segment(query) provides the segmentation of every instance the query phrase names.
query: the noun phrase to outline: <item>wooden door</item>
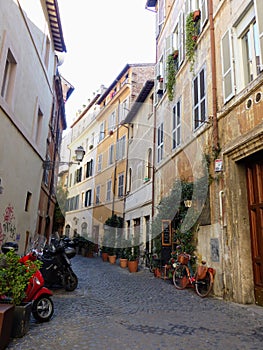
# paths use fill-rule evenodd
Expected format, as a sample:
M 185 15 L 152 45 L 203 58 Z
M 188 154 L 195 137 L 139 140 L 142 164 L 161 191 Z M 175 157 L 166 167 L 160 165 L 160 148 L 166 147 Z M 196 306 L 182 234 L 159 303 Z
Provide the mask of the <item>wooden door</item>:
M 263 156 L 262 152 L 252 159 L 246 164 L 247 176 L 248 200 L 248 205 L 250 221 L 250 227 L 252 247 L 252 258 L 254 277 L 254 284 L 255 296 L 256 304 L 263 306 Z

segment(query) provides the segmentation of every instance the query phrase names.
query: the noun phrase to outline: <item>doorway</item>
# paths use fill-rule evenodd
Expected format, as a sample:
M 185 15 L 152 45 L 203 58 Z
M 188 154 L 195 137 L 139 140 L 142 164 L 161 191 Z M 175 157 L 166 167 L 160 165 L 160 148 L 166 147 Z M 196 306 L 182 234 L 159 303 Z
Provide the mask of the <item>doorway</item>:
M 250 157 L 248 159 L 245 164 L 246 166 L 247 190 L 248 196 L 248 207 L 250 223 L 250 228 L 252 251 L 252 260 L 254 280 L 254 286 L 255 300 L 256 304 L 263 306 L 263 152 L 261 151 Z

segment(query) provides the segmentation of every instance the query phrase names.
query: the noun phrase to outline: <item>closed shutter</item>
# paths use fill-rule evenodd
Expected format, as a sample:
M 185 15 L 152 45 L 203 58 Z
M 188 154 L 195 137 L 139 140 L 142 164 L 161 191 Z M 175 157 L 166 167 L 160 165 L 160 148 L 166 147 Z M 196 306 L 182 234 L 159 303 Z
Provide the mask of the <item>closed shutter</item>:
M 222 63 L 223 86 L 223 90 L 224 102 L 226 102 L 231 98 L 234 96 L 234 77 L 233 64 L 232 45 L 231 36 L 231 32 L 229 29 L 225 34 L 222 39 L 221 45 Z
M 178 30 L 179 30 L 178 37 L 178 42 L 179 60 L 179 66 L 181 65 L 184 59 L 185 55 L 185 48 L 184 26 L 184 15 L 182 11 L 179 15 Z

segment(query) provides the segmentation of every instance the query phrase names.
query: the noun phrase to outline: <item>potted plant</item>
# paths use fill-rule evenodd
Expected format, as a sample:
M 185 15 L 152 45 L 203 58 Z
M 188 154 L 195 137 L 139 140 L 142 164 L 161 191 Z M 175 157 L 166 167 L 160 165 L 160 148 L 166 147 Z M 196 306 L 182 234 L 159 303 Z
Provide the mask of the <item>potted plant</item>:
M 0 254 L 0 290 L 1 302 L 13 304 L 14 306 L 13 324 L 10 336 L 15 338 L 24 336 L 29 329 L 29 325 L 32 305 L 32 303 L 24 303 L 23 301 L 26 296 L 26 288 L 32 275 L 40 268 L 41 262 L 37 260 L 33 262 L 29 261 L 25 264 L 20 263 L 20 258 L 13 249 L 6 254 Z
M 139 248 L 139 246 L 133 246 L 131 250 L 131 254 L 128 257 L 128 266 L 129 272 L 137 272 L 138 270 Z
M 125 268 L 128 266 L 128 249 L 130 248 L 121 248 L 120 253 L 120 260 L 119 258 L 120 267 Z
M 108 250 L 108 257 L 109 261 L 111 264 L 115 264 L 116 262 L 116 257 L 117 259 L 116 252 L 115 248 L 111 247 Z

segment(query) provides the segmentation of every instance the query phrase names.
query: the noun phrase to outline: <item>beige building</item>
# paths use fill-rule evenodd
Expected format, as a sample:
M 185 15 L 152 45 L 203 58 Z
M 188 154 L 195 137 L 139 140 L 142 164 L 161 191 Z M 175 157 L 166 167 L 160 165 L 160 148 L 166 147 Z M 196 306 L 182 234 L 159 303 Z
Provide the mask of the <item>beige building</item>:
M 123 123 L 146 80 L 154 76 L 154 64 L 127 64 L 109 87 L 104 89 L 72 125 L 72 141 L 70 145 L 70 150 L 81 144 L 86 151 L 84 161 L 78 166 L 70 167 L 69 178 L 69 206 L 66 215 L 66 232 L 71 235 L 79 234 L 100 244 L 104 233 L 104 223 L 112 214 L 123 218 L 124 212 L 124 200 L 126 192 L 127 147 L 129 126 Z M 97 110 L 95 114 L 90 115 L 92 108 Z M 76 204 L 70 205 L 71 201 Z
M 263 291 L 262 210 L 263 206 L 262 185 L 263 181 L 262 164 L 263 147 L 262 138 L 263 127 L 262 90 L 263 46 L 262 37 L 263 25 L 262 16 L 263 12 L 262 1 L 258 0 L 227 1 L 217 0 L 148 0 L 145 5 L 156 10 L 157 59 L 155 89 L 156 130 L 155 165 L 156 172 L 154 202 L 155 207 L 169 192 L 176 179 L 186 180 L 194 185 L 194 192 L 188 218 L 196 215 L 195 235 L 197 246 L 197 254 L 216 269 L 214 294 L 241 303 L 255 303 L 263 305 Z M 207 192 L 207 199 L 198 197 L 198 187 L 201 179 L 206 179 L 206 187 L 203 180 L 203 193 Z M 188 228 L 187 216 L 183 223 Z M 168 67 L 172 59 L 174 64 Z M 174 213 L 179 209 L 175 206 Z
M 154 121 L 154 113 L 153 102 L 154 80 L 148 80 L 143 87 L 134 104 L 125 119 L 125 123 L 130 125 L 131 132 L 129 133 L 128 148 L 127 175 L 127 186 L 126 195 L 124 203 L 124 226 L 127 231 L 127 238 L 136 244 L 140 244 L 141 250 L 146 249 L 150 251 L 152 247 L 151 240 L 151 234 L 150 225 L 152 218 L 153 169 Z
M 44 1 L 6 0 L 1 2 L 0 41 L 0 127 L 1 131 L 0 144 L 0 177 L 1 181 L 0 208 L 0 245 L 6 241 L 17 241 L 19 245 L 19 252 L 23 253 L 27 247 L 28 243 L 36 233 L 45 233 L 44 221 L 47 215 L 51 214 L 40 200 L 40 195 L 43 182 L 43 162 L 48 154 L 52 156 L 55 152 L 53 146 L 48 153 L 49 144 L 59 146 L 57 136 L 50 139 L 50 125 L 57 123 L 56 131 L 61 133 L 65 125 L 63 107 L 59 101 L 58 95 L 62 88 L 60 77 L 57 71 L 60 53 L 66 50 L 57 6 L 54 11 L 56 0 L 51 0 L 48 5 Z M 42 198 L 49 196 L 50 192 L 55 190 L 51 188 L 45 188 L 46 193 Z M 51 178 L 45 177 L 46 183 L 50 183 Z M 44 218 L 40 226 L 40 217 Z M 56 93 L 54 87 L 58 88 Z M 40 201 L 42 206 L 38 207 Z M 37 231 L 41 227 L 42 231 Z

